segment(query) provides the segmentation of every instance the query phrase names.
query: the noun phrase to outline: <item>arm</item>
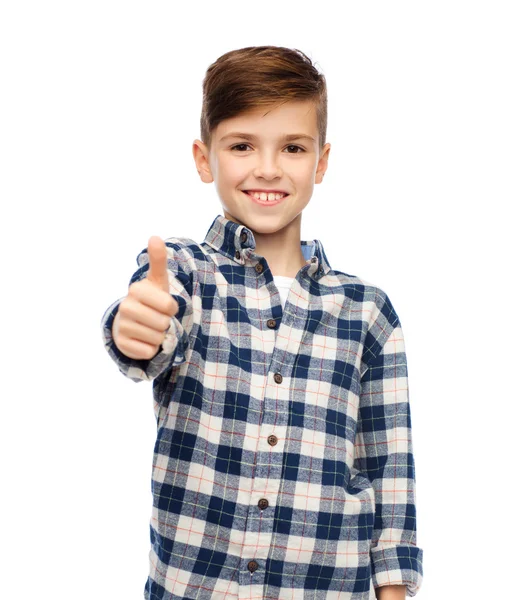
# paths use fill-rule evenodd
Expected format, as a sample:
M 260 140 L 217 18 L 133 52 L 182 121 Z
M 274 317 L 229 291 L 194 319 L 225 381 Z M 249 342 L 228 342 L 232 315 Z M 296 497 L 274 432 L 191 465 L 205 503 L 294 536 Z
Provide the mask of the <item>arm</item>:
M 375 588 L 375 591 L 377 600 L 406 600 L 406 585 L 386 585 L 381 587 Z
M 415 596 L 421 584 L 423 572 L 422 567 L 423 551 L 416 544 L 415 466 L 412 447 L 411 418 L 408 391 L 408 374 L 403 334 L 399 320 L 387 296 L 383 294 L 383 303 L 378 306 L 375 318 L 367 336 L 364 371 L 362 369 L 358 427 L 356 437 L 354 467 L 365 473 L 370 480 L 375 493 L 376 505 L 374 525 L 370 552 L 374 587 L 379 600 L 401 600 L 407 596 Z
M 186 361 L 186 352 L 189 346 L 189 338 L 193 325 L 193 315 L 192 296 L 193 292 L 192 269 L 185 254 L 181 253 L 182 248 L 179 243 L 166 242 L 168 254 L 168 264 L 170 292 L 179 305 L 179 312 L 170 319 L 170 325 L 164 341 L 157 354 L 149 360 L 132 359 L 123 354 L 116 345 L 113 336 L 113 328 L 117 326 L 118 321 L 117 317 L 119 305 L 124 298 L 115 301 L 105 312 L 101 321 L 101 331 L 104 347 L 124 375 L 133 381 L 151 380 L 173 365 L 177 366 Z M 130 280 L 129 285 L 146 277 L 149 266 L 147 250 L 143 250 L 137 257 L 137 261 L 140 266 Z

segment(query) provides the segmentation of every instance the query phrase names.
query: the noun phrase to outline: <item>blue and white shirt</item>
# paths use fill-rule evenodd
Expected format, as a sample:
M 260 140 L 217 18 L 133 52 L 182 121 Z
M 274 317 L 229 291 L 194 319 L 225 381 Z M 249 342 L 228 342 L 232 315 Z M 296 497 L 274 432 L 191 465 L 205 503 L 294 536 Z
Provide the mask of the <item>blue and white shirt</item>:
M 121 353 L 114 344 L 111 329 L 121 298 L 106 310 L 101 323 L 104 346 L 122 373 L 134 381 L 153 381 L 153 399 L 157 428 L 151 482 L 153 505 L 150 527 L 149 573 L 143 593 L 147 600 L 272 599 L 375 600 L 375 587 L 393 584 L 407 585 L 406 595 L 415 596 L 421 584 L 423 551 L 416 545 L 415 464 L 413 458 L 406 354 L 400 320 L 386 292 L 356 276 L 331 269 L 320 240 L 300 241 L 305 264 L 293 280 L 284 306 L 265 257 L 255 253 L 255 236 L 250 229 L 218 214 L 201 244 L 184 237 L 167 238 L 170 292 L 179 305 L 159 352 L 150 360 L 132 360 Z M 137 255 L 138 267 L 129 284 L 146 277 L 149 264 L 146 248 Z

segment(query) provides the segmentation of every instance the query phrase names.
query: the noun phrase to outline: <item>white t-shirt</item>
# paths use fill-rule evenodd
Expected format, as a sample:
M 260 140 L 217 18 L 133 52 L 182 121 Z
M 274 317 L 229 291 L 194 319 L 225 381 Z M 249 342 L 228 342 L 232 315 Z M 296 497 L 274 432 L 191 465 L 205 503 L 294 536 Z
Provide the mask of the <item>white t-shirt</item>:
M 285 276 L 273 275 L 274 282 L 279 291 L 282 301 L 282 308 L 284 308 L 288 295 L 290 289 L 295 278 Z

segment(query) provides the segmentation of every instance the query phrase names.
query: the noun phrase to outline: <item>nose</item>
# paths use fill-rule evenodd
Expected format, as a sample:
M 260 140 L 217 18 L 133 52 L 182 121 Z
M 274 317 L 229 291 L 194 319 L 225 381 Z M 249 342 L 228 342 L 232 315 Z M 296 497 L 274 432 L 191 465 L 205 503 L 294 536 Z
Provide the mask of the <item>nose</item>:
M 258 161 L 254 171 L 254 176 L 259 179 L 262 178 L 268 180 L 281 177 L 282 173 L 277 152 L 271 153 L 265 152 L 258 154 Z

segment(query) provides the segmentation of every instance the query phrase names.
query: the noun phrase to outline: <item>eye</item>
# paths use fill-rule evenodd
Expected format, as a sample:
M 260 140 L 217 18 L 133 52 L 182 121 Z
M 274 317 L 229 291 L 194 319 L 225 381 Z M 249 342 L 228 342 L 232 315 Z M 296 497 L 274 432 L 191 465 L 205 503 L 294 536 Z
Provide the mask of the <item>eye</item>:
M 294 154 L 304 152 L 306 151 L 302 148 L 298 146 L 294 145 L 290 145 L 286 147 L 289 148 L 293 148 L 297 150 L 296 152 L 288 152 Z M 239 144 L 238 144 L 231 147 L 231 150 L 237 150 L 242 147 L 250 147 L 249 144 L 243 143 Z
M 304 152 L 304 149 L 298 146 L 294 145 L 291 145 L 286 148 L 295 148 L 301 151 L 302 152 Z M 292 153 L 299 153 L 297 152 L 289 152 Z

